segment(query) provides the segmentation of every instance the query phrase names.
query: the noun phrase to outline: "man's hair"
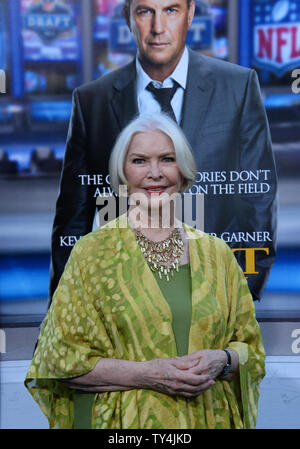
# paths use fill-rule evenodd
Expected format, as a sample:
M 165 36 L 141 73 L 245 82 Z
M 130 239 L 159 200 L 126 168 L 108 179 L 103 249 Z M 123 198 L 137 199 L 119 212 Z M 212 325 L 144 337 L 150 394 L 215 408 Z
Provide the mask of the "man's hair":
M 130 7 L 131 1 L 133 0 L 125 0 L 125 5 L 128 10 Z M 189 8 L 192 1 L 193 0 L 187 0 L 187 4 L 188 8 Z
M 118 137 L 115 144 L 110 157 L 109 166 L 110 181 L 114 192 L 118 194 L 120 185 L 126 185 L 127 181 L 124 172 L 124 165 L 127 152 L 134 135 L 138 133 L 145 133 L 153 131 L 161 131 L 170 138 L 173 143 L 177 162 L 180 171 L 184 179 L 184 181 L 181 189 L 181 193 L 191 188 L 195 181 L 196 175 L 196 165 L 191 148 L 181 128 L 170 117 L 163 113 L 153 115 L 141 114 L 130 122 L 122 131 Z

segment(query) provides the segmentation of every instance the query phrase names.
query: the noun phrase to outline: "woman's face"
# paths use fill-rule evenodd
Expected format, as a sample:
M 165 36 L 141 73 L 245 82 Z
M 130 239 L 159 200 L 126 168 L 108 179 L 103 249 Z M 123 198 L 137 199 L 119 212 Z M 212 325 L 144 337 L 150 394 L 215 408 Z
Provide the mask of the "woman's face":
M 183 177 L 177 164 L 175 151 L 172 140 L 165 134 L 158 130 L 153 131 L 136 133 L 131 141 L 124 163 L 124 173 L 129 185 L 129 191 L 131 195 L 135 193 L 143 193 L 148 203 L 152 196 L 158 197 L 164 193 L 170 195 L 179 192 L 183 182 Z

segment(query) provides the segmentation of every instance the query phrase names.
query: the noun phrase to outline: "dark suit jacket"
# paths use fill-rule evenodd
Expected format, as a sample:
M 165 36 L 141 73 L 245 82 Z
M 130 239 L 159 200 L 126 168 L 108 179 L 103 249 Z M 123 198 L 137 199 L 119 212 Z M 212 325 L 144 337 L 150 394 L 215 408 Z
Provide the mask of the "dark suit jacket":
M 270 192 L 263 194 L 218 194 L 211 188 L 205 198 L 205 231 L 220 236 L 224 231 L 229 233 L 263 231 L 268 232 L 272 242 L 230 242 L 230 247 L 268 247 L 269 255 L 264 251 L 257 251 L 255 255 L 257 274 L 250 274 L 247 279 L 254 299 L 260 298 L 275 256 L 276 212 L 276 176 L 269 129 L 265 112 L 261 99 L 256 72 L 245 68 L 202 55 L 189 50 L 189 64 L 187 84 L 184 98 L 182 128 L 190 143 L 194 154 L 199 172 L 226 172 L 227 182 L 230 171 L 252 171 L 257 174 L 257 170 L 267 170 L 267 182 Z M 50 292 L 51 297 L 57 285 L 72 247 L 66 246 L 62 236 L 73 236 L 79 238 L 92 230 L 96 201 L 94 197 L 95 185 L 82 184 L 84 174 L 104 174 L 108 172 L 108 163 L 111 150 L 119 133 L 138 113 L 136 94 L 136 79 L 135 60 L 125 67 L 112 72 L 92 82 L 75 89 L 73 96 L 73 107 L 67 139 L 66 149 L 52 237 L 52 258 Z M 245 270 L 244 251 L 238 251 L 234 254 Z

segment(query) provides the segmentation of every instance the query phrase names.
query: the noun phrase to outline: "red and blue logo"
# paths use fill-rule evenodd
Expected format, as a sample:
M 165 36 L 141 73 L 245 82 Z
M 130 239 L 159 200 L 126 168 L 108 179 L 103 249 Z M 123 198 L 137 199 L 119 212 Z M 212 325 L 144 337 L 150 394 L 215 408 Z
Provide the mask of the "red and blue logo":
M 288 71 L 300 65 L 300 0 L 280 0 L 276 1 L 272 0 L 254 0 L 253 5 L 253 65 L 263 69 L 269 70 L 281 76 Z

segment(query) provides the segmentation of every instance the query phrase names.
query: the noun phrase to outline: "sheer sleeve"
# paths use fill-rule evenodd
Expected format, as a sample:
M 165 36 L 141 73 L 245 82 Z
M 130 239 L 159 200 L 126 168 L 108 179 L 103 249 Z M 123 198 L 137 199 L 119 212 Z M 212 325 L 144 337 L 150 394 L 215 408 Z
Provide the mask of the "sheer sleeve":
M 227 275 L 227 285 L 230 301 L 230 309 L 226 340 L 229 341 L 228 347 L 236 350 L 239 356 L 239 393 L 241 404 L 244 428 L 254 428 L 256 423 L 258 398 L 259 396 L 259 385 L 265 374 L 265 353 L 259 324 L 256 319 L 254 303 L 248 287 L 247 281 L 240 267 L 236 261 L 231 250 L 229 250 L 228 255 L 229 261 Z
M 88 293 L 88 278 L 93 275 L 93 264 L 80 268 L 80 262 L 82 247 L 76 244 L 71 254 L 55 293 L 37 344 L 35 352 L 25 380 L 25 385 L 49 420 L 50 427 L 67 428 L 73 428 L 73 392 L 57 380 L 64 378 L 70 378 L 86 374 L 92 370 L 100 358 L 113 356 L 114 352 L 111 342 L 101 318 L 101 314 L 96 309 L 92 300 L 93 295 Z

